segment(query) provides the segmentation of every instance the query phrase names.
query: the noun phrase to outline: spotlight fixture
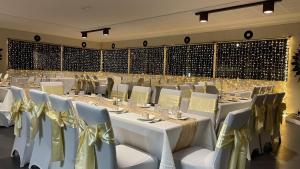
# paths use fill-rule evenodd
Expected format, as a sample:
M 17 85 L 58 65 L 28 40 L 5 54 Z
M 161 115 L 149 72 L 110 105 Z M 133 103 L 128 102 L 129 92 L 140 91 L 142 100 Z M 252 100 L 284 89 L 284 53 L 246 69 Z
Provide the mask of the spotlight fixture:
M 272 14 L 274 11 L 274 1 L 270 1 L 272 0 L 268 1 L 267 1 L 263 3 L 263 12 L 266 14 Z
M 207 22 L 208 22 L 208 13 L 206 12 L 201 12 L 200 15 L 200 22 L 204 23 Z
M 108 36 L 109 34 L 109 30 L 112 28 L 103 28 L 103 34 L 104 36 Z
M 87 37 L 87 32 L 81 32 L 83 40 L 84 39 L 88 38 Z
M 112 28 L 107 27 L 105 28 L 103 28 L 91 30 L 83 31 L 81 32 L 82 36 L 82 38 L 85 38 L 83 39 L 87 38 L 88 33 L 95 32 L 103 31 L 103 35 L 106 36 L 110 35 L 109 34 L 109 30 Z
M 274 5 L 276 2 L 280 2 L 283 0 L 264 0 L 266 1 L 262 1 L 251 3 L 234 6 L 231 6 L 223 8 L 209 10 L 207 11 L 203 11 L 195 13 L 195 15 L 200 16 L 200 22 L 208 22 L 208 15 L 212 13 L 214 13 L 228 11 L 245 8 L 252 7 L 256 6 L 263 5 L 263 12 L 266 14 L 270 14 L 274 12 Z

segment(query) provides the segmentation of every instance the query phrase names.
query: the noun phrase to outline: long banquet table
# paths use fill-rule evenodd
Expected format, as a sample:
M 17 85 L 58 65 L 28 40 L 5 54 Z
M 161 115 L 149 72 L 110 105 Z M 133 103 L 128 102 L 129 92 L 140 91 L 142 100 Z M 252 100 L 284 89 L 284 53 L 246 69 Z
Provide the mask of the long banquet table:
M 192 114 L 183 114 L 183 116 L 187 116 L 191 119 L 195 120 L 196 124 L 196 129 L 194 132 L 186 133 L 182 132 L 184 128 L 180 123 L 172 120 L 162 121 L 154 123 L 151 123 L 138 120 L 141 116 L 139 113 L 134 113 L 130 111 L 126 113 L 119 114 L 111 112 L 110 113 L 111 120 L 115 136 L 118 142 L 132 146 L 142 150 L 148 153 L 160 160 L 159 167 L 161 169 L 174 169 L 175 166 L 172 154 L 177 147 L 177 143 L 181 140 L 182 142 L 181 134 L 194 135 L 192 140 L 190 146 L 197 146 L 209 149 L 214 150 L 216 143 L 216 137 L 213 126 L 210 119 L 198 115 Z M 82 96 L 73 97 L 74 102 L 81 101 L 86 102 L 99 106 L 105 106 L 108 104 L 100 104 L 104 102 L 99 100 L 99 98 Z M 185 132 L 189 132 L 189 131 L 185 130 Z

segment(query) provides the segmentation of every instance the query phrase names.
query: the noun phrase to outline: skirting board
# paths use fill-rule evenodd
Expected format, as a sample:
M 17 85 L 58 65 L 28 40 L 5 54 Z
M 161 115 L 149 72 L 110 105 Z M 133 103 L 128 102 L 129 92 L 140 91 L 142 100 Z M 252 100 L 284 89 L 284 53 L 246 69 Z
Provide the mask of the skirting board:
M 291 114 L 285 117 L 286 122 L 289 122 L 300 126 L 300 116 L 299 116 L 296 114 Z

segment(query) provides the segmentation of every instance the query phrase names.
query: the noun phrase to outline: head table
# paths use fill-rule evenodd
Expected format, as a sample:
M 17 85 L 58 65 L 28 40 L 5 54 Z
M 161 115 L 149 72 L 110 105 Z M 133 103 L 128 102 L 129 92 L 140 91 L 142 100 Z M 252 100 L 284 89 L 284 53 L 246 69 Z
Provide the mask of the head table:
M 186 148 L 189 146 L 197 146 L 209 149 L 214 150 L 216 143 L 216 137 L 211 120 L 208 118 L 193 114 L 184 114 L 182 115 L 190 118 L 186 120 L 168 120 L 151 123 L 138 120 L 141 116 L 141 114 L 146 112 L 155 115 L 154 108 L 138 108 L 130 109 L 126 106 L 120 106 L 126 109 L 129 112 L 118 114 L 119 113 L 110 112 L 111 120 L 115 136 L 118 142 L 125 144 L 130 145 L 149 153 L 160 160 L 160 169 L 174 169 L 175 166 L 172 153 L 181 149 Z M 73 96 L 69 97 L 76 103 L 78 101 L 85 102 L 107 108 L 108 110 L 112 110 L 112 102 L 106 99 L 90 96 Z M 189 120 L 195 128 L 191 127 Z

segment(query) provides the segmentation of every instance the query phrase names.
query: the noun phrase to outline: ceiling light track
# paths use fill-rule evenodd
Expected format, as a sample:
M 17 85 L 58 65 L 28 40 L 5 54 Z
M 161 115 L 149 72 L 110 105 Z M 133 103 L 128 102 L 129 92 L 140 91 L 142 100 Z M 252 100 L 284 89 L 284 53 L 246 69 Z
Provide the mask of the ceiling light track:
M 88 33 L 97 32 L 101 32 L 102 31 L 104 36 L 108 36 L 109 34 L 109 30 L 112 28 L 108 27 L 107 28 L 103 28 L 90 30 L 84 31 L 81 32 L 82 36 L 82 38 L 87 38 Z
M 274 5 L 276 2 L 280 2 L 283 0 L 264 0 L 266 1 L 262 1 L 251 3 L 245 4 L 233 6 L 223 8 L 215 9 L 204 11 L 198 12 L 194 14 L 200 16 L 200 22 L 207 22 L 208 20 L 208 14 L 221 12 L 235 10 L 239 9 L 252 7 L 256 6 L 263 5 L 263 12 L 266 14 L 273 13 L 274 11 Z

